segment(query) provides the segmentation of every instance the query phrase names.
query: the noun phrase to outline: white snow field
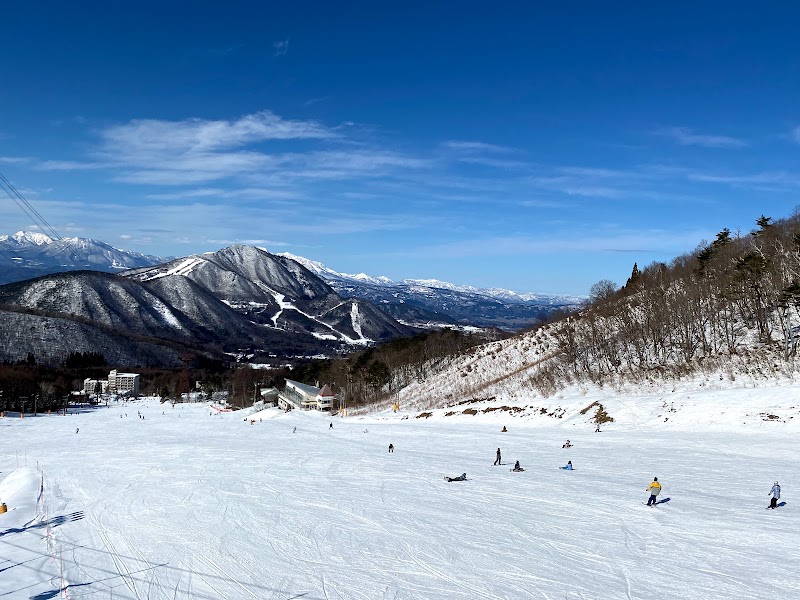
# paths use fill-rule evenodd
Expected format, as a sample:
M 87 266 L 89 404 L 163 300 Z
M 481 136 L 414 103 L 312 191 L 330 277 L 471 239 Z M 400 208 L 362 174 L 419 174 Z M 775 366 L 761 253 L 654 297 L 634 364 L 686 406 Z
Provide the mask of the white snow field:
M 535 421 L 493 414 L 417 419 L 414 414 L 340 418 L 314 413 L 263 411 L 251 425 L 247 411 L 213 414 L 206 404 L 163 406 L 152 400 L 87 410 L 76 415 L 0 419 L 0 496 L 10 511 L 0 516 L 0 599 L 291 599 L 317 600 L 486 599 L 575 599 L 800 598 L 800 445 L 796 420 L 751 420 L 745 426 L 705 427 L 695 418 L 692 426 L 608 425 L 599 434 L 585 421 L 549 418 Z M 797 407 L 798 387 L 749 391 L 750 400 L 764 407 L 760 394 L 785 397 L 785 409 Z M 669 501 L 651 509 L 644 504 L 652 477 L 657 476 Z M 767 511 L 769 489 L 777 478 L 787 505 Z M 718 392 L 708 413 L 730 410 L 725 392 Z M 445 483 L 443 476 L 467 472 L 467 482 Z M 625 402 L 646 415 L 651 411 L 629 396 Z M 502 448 L 503 466 L 493 467 L 496 447 Z M 573 473 L 558 469 L 569 460 L 576 466 Z M 527 471 L 509 472 L 516 459 Z M 575 447 L 561 449 L 568 436 Z M 36 502 L 43 476 L 43 498 Z

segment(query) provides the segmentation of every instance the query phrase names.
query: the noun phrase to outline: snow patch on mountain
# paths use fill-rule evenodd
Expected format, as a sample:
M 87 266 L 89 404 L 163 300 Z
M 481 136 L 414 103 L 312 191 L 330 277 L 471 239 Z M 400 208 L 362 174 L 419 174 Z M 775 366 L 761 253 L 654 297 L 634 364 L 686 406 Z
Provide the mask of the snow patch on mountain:
M 150 281 L 172 275 L 186 275 L 191 272 L 194 267 L 203 262 L 203 259 L 196 256 L 193 256 L 188 258 L 171 268 L 162 272 L 157 272 L 150 276 L 145 276 L 141 279 L 144 281 Z
M 41 233 L 35 232 L 18 231 L 11 236 L 5 235 L 0 236 L 0 242 L 12 242 L 21 245 L 33 245 L 38 246 L 47 245 L 53 243 L 53 239 L 46 235 Z

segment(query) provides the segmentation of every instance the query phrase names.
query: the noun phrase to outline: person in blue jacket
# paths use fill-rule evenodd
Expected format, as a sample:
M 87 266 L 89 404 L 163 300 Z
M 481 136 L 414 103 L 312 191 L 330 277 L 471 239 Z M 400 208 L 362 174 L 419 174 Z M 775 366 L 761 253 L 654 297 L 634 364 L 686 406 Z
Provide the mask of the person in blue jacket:
M 562 469 L 565 470 L 573 470 L 573 466 L 570 459 L 570 461 L 564 466 L 560 468 Z

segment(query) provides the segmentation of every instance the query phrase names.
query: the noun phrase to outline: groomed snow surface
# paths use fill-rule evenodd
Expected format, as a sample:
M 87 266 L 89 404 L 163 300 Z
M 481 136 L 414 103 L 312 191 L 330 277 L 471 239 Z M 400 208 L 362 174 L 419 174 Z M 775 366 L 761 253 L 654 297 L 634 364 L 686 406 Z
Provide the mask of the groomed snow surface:
M 0 419 L 0 497 L 10 510 L 0 517 L 0 599 L 57 598 L 387 600 L 414 599 L 578 599 L 797 598 L 800 567 L 800 445 L 795 424 L 769 421 L 736 429 L 609 425 L 596 434 L 588 423 L 555 419 L 529 420 L 496 414 L 417 419 L 414 414 L 340 418 L 307 412 L 217 413 L 204 404 L 162 405 L 153 399 L 86 410 L 73 415 Z M 647 487 L 655 475 L 663 485 L 662 505 L 646 508 Z M 783 487 L 784 507 L 767 511 L 769 489 L 777 478 Z M 797 406 L 798 388 L 786 388 L 787 406 Z M 467 472 L 467 482 L 446 483 L 442 477 Z M 723 393 L 708 413 L 725 411 Z M 492 466 L 497 446 L 502 449 L 503 466 Z M 516 459 L 526 470 L 522 474 L 509 472 Z M 572 459 L 574 473 L 558 469 Z M 568 436 L 574 448 L 561 449 Z M 42 476 L 45 490 L 37 503 Z

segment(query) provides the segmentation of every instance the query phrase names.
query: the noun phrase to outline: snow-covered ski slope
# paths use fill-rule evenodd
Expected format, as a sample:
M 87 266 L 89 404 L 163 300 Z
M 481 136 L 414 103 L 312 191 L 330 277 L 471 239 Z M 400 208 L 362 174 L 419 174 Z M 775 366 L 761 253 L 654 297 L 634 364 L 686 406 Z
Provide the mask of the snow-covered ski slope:
M 503 419 L 496 413 L 425 419 L 406 414 L 340 418 L 306 412 L 249 414 L 245 411 L 219 414 L 200 404 L 167 407 L 150 400 L 70 415 L 0 419 L 0 497 L 11 510 L 0 518 L 0 599 L 68 598 L 384 600 L 417 599 L 751 599 L 799 597 L 796 574 L 800 571 L 800 444 L 794 422 L 765 421 L 740 427 L 708 428 L 699 420 L 693 426 L 611 425 L 598 434 L 588 425 L 562 419 Z M 658 476 L 668 502 L 652 509 L 644 506 L 651 477 Z M 769 489 L 776 478 L 782 484 L 785 507 L 767 511 Z M 442 476 L 466 472 L 469 481 L 446 484 Z M 722 393 L 708 412 L 725 412 L 726 397 Z M 501 448 L 504 466 L 492 467 L 497 446 Z M 763 390 L 751 390 L 752 402 L 764 404 Z M 798 388 L 784 389 L 787 404 L 797 397 Z M 35 502 L 42 473 L 45 487 L 41 502 Z M 522 474 L 509 472 L 516 459 L 526 470 Z M 559 470 L 570 459 L 576 471 Z M 567 437 L 574 445 L 567 451 L 561 447 Z

